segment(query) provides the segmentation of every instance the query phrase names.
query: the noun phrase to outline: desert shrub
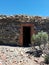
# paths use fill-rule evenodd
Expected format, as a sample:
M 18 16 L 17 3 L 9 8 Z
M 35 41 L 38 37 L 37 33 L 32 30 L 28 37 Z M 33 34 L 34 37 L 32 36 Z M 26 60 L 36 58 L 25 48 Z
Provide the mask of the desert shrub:
M 44 59 L 44 62 L 47 64 L 49 64 L 49 55 L 46 55 Z
M 31 39 L 32 43 L 32 45 L 36 45 L 35 44 L 36 40 L 35 42 L 36 38 L 36 36 L 37 35 L 33 34 Z
M 38 45 L 40 47 L 41 44 L 44 44 L 45 47 L 45 43 L 46 44 L 48 40 L 48 36 L 47 32 L 40 31 L 42 32 L 38 32 L 38 34 L 33 34 L 32 37 L 32 41 L 33 43 L 31 44 Z

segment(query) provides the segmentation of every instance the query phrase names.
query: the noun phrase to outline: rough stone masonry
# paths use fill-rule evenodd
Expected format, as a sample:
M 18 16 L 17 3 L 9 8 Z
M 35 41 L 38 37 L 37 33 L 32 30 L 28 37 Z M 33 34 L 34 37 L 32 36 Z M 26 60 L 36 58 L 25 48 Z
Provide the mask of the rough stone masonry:
M 37 32 L 42 30 L 47 32 L 48 34 L 49 32 L 49 18 L 47 17 L 34 16 L 20 15 L 7 16 L 5 15 L 0 15 L 0 44 L 11 44 L 12 46 L 12 44 L 16 45 L 20 45 L 18 40 L 19 40 L 20 31 L 21 27 L 21 24 L 25 23 L 29 23 L 34 24 L 34 29 L 36 32 L 37 34 Z

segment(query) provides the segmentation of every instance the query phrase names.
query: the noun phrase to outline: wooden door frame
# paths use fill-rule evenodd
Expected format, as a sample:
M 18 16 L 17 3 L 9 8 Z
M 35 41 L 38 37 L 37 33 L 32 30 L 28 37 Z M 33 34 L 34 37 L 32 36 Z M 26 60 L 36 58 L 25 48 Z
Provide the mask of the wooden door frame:
M 31 29 L 31 37 L 34 32 L 35 34 L 34 28 L 34 24 L 30 23 L 24 23 L 26 24 L 21 24 L 20 34 L 19 38 L 19 42 L 20 46 L 23 46 L 23 27 L 30 27 Z

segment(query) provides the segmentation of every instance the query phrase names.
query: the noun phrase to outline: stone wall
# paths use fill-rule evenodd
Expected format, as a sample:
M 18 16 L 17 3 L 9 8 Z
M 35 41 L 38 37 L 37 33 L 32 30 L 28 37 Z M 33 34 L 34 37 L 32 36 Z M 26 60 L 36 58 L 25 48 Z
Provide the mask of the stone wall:
M 41 17 L 37 16 L 33 16 L 19 15 L 8 16 L 4 15 L 0 15 L 0 44 L 3 44 L 1 43 L 6 44 L 12 44 L 10 45 L 15 44 L 19 45 L 19 40 L 18 42 L 20 32 L 21 24 L 23 24 L 25 21 L 25 23 L 29 23 L 29 22 L 34 24 L 34 30 L 37 32 L 42 30 L 48 32 L 49 34 L 49 18 L 46 17 L 46 18 Z

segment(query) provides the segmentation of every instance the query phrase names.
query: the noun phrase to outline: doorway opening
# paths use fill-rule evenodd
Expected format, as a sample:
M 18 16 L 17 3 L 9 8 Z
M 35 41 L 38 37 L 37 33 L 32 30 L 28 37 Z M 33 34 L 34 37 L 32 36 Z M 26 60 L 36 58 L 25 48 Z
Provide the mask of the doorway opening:
M 23 45 L 24 47 L 28 47 L 31 42 L 31 27 L 30 26 L 26 27 L 28 26 L 24 26 L 23 29 Z

